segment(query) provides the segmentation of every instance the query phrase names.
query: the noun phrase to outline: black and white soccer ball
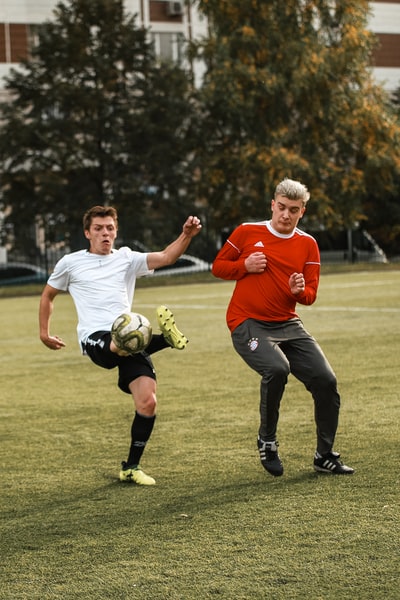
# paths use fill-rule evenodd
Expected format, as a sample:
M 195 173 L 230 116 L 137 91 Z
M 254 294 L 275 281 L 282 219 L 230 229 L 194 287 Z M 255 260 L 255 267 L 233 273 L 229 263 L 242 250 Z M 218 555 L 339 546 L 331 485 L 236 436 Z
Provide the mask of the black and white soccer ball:
M 120 351 L 119 354 L 127 355 L 141 352 L 145 350 L 151 341 L 152 335 L 152 327 L 148 319 L 142 314 L 130 312 L 119 315 L 115 320 L 112 326 L 111 333 L 111 337 L 114 343 Z

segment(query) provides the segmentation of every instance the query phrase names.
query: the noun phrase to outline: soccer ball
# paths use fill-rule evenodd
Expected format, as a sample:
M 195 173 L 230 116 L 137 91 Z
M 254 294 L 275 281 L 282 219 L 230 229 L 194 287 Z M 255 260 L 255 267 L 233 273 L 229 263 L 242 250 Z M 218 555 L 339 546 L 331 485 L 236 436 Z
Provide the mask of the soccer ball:
M 152 328 L 148 319 L 144 316 L 138 313 L 131 312 L 122 314 L 116 318 L 112 326 L 111 333 L 112 340 L 119 350 L 119 354 L 126 356 L 132 354 L 139 353 L 145 350 L 150 342 L 152 337 Z

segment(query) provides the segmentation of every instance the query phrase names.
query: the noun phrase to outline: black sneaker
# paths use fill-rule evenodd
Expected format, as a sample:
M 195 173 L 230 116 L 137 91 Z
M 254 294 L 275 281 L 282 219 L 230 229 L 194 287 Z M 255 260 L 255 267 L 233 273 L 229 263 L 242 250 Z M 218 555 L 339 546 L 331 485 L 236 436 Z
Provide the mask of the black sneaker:
M 277 450 L 279 445 L 277 441 L 271 442 L 267 442 L 263 441 L 259 436 L 257 442 L 261 462 L 263 466 L 271 475 L 276 476 L 281 476 L 283 473 L 283 465 L 281 461 Z
M 354 469 L 345 465 L 339 460 L 340 454 L 333 451 L 321 456 L 316 453 L 314 459 L 314 469 L 319 472 L 329 473 L 334 474 L 354 474 Z

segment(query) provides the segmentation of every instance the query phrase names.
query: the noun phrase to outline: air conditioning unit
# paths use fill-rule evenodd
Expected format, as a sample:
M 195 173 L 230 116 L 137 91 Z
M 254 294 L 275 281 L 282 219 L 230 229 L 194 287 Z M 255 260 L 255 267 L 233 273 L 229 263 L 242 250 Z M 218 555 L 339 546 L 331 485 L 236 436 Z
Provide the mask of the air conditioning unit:
M 170 16 L 178 16 L 183 14 L 183 2 L 181 1 L 172 1 L 174 2 L 169 1 L 168 3 L 167 1 L 167 14 Z

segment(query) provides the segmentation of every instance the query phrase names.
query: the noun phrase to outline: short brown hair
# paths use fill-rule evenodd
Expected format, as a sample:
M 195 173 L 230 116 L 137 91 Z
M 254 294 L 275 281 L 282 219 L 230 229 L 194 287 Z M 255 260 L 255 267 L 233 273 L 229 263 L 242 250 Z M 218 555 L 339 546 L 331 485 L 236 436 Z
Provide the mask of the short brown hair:
M 108 206 L 94 206 L 86 211 L 83 217 L 83 227 L 84 231 L 88 231 L 92 222 L 93 218 L 98 217 L 105 217 L 109 216 L 113 218 L 117 229 L 118 227 L 118 216 L 117 211 L 114 207 Z

